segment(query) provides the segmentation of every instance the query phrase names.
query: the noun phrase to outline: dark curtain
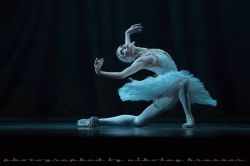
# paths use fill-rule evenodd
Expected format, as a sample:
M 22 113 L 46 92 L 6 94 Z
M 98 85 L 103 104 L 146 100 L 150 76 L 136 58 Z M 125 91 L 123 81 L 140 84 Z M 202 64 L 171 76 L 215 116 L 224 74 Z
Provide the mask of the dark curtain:
M 19 120 L 25 117 L 44 120 L 52 118 L 68 120 L 95 115 L 104 117 L 122 114 L 138 114 L 151 102 L 121 102 L 117 93 L 117 89 L 130 80 L 115 80 L 97 77 L 94 72 L 93 64 L 95 57 L 103 57 L 105 61 L 103 71 L 120 71 L 128 65 L 118 61 L 115 55 L 116 48 L 124 42 L 124 31 L 131 25 L 135 23 L 142 23 L 144 27 L 143 33 L 132 36 L 137 45 L 150 48 L 161 48 L 170 53 L 180 70 L 188 70 L 203 81 L 211 96 L 219 102 L 216 108 L 205 106 L 193 106 L 193 111 L 198 120 L 216 120 L 219 116 L 221 121 L 240 118 L 250 119 L 250 111 L 249 79 L 250 33 L 249 10 L 250 4 L 248 0 L 235 1 L 221 0 L 215 1 L 205 0 L 74 0 L 1 0 L 0 5 L 0 114 L 2 119 L 15 119 Z M 166 112 L 164 118 L 184 117 L 179 103 L 173 111 Z M 142 71 L 131 77 L 140 80 L 153 73 Z

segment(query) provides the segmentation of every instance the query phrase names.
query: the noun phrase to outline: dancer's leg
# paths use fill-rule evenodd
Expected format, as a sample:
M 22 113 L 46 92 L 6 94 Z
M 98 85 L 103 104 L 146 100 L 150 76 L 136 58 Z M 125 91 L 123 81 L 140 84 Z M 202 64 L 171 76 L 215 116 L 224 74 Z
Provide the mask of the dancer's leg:
M 130 115 L 122 115 L 114 117 L 109 118 L 105 118 L 99 119 L 100 121 L 100 125 L 127 125 L 138 126 L 142 126 L 146 124 L 154 119 L 167 109 L 174 107 L 172 106 L 176 104 L 176 100 L 174 98 L 164 97 L 156 100 L 149 106 L 139 115 L 138 116 Z
M 100 125 L 134 125 L 135 121 L 135 120 L 137 116 L 131 115 L 121 115 L 117 116 L 108 118 L 103 118 L 99 119 L 100 123 Z
M 185 123 L 181 126 L 184 128 L 189 128 L 193 127 L 194 123 L 194 119 L 191 112 L 190 96 L 189 87 L 189 81 L 186 79 L 182 79 L 179 84 L 179 98 L 184 110 L 186 118 L 186 123 Z
M 138 126 L 142 126 L 153 120 L 163 112 L 167 109 L 174 107 L 172 106 L 176 104 L 176 100 L 174 98 L 164 97 L 156 100 L 149 106 L 139 115 L 138 116 L 130 115 L 122 115 L 114 117 L 108 118 L 104 118 L 100 119 L 100 125 L 127 125 Z
M 181 79 L 176 81 L 172 86 L 168 88 L 168 90 L 165 94 L 165 96 L 157 99 L 149 106 L 138 116 L 130 115 L 122 115 L 109 118 L 101 118 L 103 119 L 92 118 L 91 122 L 95 123 L 94 124 L 93 126 L 100 125 L 124 125 L 141 126 L 145 125 L 145 124 L 154 119 L 163 112 L 167 109 L 171 109 L 176 103 L 178 98 L 179 97 L 185 113 L 187 123 L 184 123 L 182 127 L 186 128 L 189 127 L 193 127 L 194 123 L 194 119 L 191 112 L 190 97 L 189 87 L 188 80 L 186 79 Z M 82 119 L 78 121 L 78 125 L 81 126 L 87 126 L 88 123 L 89 125 L 89 120 L 87 119 Z
M 171 109 L 176 103 L 177 102 L 177 98 L 171 97 L 173 98 L 168 97 L 164 97 L 156 99 L 150 106 L 149 106 L 139 115 L 138 116 L 130 115 L 121 115 L 113 117 L 107 118 L 102 118 L 97 121 L 95 118 L 94 126 L 96 126 L 95 124 L 100 125 L 123 125 L 138 126 L 142 126 L 146 124 L 154 119 L 167 109 Z M 87 119 L 82 119 L 78 121 L 78 126 L 89 126 L 86 124 L 89 124 L 89 120 Z

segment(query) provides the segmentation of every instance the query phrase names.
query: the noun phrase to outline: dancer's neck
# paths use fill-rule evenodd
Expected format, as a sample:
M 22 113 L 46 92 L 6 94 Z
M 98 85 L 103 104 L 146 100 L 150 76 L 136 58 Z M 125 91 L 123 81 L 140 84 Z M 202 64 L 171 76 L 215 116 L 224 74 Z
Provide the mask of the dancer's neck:
M 139 47 L 135 47 L 136 54 L 138 57 L 142 55 L 142 54 L 148 50 L 147 48 Z

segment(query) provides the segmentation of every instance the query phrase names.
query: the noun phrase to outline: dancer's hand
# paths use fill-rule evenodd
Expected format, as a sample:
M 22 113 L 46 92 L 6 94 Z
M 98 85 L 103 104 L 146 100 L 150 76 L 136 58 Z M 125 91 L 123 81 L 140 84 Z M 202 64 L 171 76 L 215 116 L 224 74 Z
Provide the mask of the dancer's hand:
M 136 33 L 140 33 L 141 32 L 143 27 L 142 26 L 140 23 L 139 24 L 135 24 L 130 27 L 126 32 L 126 33 L 130 35 Z
M 100 75 L 101 67 L 103 66 L 104 60 L 103 58 L 100 59 L 96 58 L 94 63 L 95 73 L 98 75 Z

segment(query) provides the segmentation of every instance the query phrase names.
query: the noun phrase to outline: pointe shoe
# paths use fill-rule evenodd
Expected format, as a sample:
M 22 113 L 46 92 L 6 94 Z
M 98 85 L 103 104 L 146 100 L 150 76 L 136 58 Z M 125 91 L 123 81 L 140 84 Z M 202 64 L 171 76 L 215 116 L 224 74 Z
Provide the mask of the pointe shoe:
M 77 126 L 82 127 L 94 127 L 99 126 L 100 122 L 99 124 L 99 119 L 96 117 L 92 117 L 88 119 L 82 119 L 78 120 L 77 125 Z
M 182 123 L 182 128 L 193 128 L 194 127 L 194 123 L 195 121 L 193 117 L 194 116 L 191 116 L 186 119 L 187 122 L 183 124 Z
M 194 127 L 194 123 L 192 122 L 188 122 L 183 124 L 182 123 L 182 128 L 193 128 Z
M 88 127 L 89 121 L 88 123 L 89 119 L 81 119 L 77 121 L 77 126 L 84 127 Z

